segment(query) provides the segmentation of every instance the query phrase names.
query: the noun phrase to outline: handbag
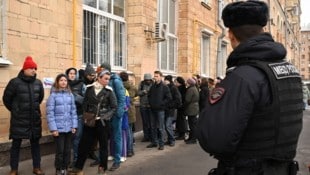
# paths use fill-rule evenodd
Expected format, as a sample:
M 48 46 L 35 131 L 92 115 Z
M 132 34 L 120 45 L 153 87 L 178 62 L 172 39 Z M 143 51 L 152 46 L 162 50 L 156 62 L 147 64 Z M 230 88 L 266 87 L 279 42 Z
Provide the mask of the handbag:
M 103 98 L 104 97 L 102 97 L 98 104 L 97 109 L 97 110 L 96 114 L 89 112 L 84 112 L 83 115 L 84 125 L 88 126 L 89 127 L 95 127 L 96 119 L 97 115 L 98 117 L 99 109 L 100 105 Z
M 84 112 L 83 115 L 84 125 L 88 126 L 89 127 L 95 127 L 96 114 L 89 112 Z

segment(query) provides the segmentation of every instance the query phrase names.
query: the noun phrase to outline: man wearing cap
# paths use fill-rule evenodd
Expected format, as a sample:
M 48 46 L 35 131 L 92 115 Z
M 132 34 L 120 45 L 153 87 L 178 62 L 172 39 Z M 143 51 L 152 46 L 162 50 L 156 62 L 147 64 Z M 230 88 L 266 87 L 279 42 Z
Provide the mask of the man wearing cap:
M 228 34 L 233 50 L 228 58 L 226 76 L 212 91 L 205 108 L 200 114 L 198 125 L 197 137 L 202 148 L 219 160 L 217 168 L 211 170 L 209 174 L 213 175 L 226 174 L 230 174 L 247 175 L 251 174 L 256 175 L 262 174 L 266 175 L 293 175 L 297 174 L 298 168 L 298 163 L 293 160 L 296 154 L 296 150 L 299 136 L 302 128 L 303 103 L 302 98 L 302 85 L 300 76 L 296 68 L 285 60 L 286 54 L 286 50 L 283 45 L 274 41 L 269 33 L 265 33 L 263 29 L 269 18 L 268 5 L 262 1 L 238 1 L 227 5 L 223 10 L 222 17 L 225 26 L 228 27 Z
M 10 162 L 11 170 L 10 175 L 17 175 L 18 173 L 19 155 L 22 139 L 29 139 L 30 141 L 32 158 L 33 160 L 33 173 L 37 175 L 44 175 L 44 173 L 41 169 L 41 160 L 39 140 L 42 135 L 41 115 L 40 104 L 44 97 L 44 91 L 42 83 L 39 79 L 36 79 L 36 75 L 37 65 L 30 56 L 27 56 L 24 62 L 22 70 L 19 73 L 17 77 L 10 80 L 4 91 L 3 100 L 5 107 L 9 110 L 11 114 L 10 123 L 10 131 L 9 138 L 12 139 L 12 145 L 10 153 Z
M 152 79 L 152 75 L 149 73 L 145 73 L 144 76 L 144 80 L 140 83 L 138 91 L 138 95 L 140 100 L 140 112 L 142 120 L 143 134 L 144 135 L 142 141 L 143 142 L 147 142 L 151 141 L 152 136 L 151 135 L 151 125 L 150 120 L 151 114 L 151 110 L 148 98 L 148 94 L 151 87 L 154 83 Z

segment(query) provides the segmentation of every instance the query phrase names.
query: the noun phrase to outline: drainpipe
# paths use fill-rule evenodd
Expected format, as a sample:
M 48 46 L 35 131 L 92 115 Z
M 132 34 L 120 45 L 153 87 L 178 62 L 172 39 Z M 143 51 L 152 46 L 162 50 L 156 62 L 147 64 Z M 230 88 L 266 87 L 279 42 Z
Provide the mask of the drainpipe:
M 219 64 L 219 60 L 223 58 L 221 56 L 222 48 L 221 50 L 222 46 L 222 41 L 225 36 L 225 27 L 224 27 L 222 22 L 220 18 L 222 10 L 221 6 L 223 1 L 224 0 L 219 0 L 218 3 L 218 17 L 217 21 L 218 25 L 221 29 L 221 33 L 218 38 L 217 55 L 216 65 L 217 67 L 216 66 L 217 73 L 216 71 L 217 76 L 220 76 L 220 73 L 218 67 L 220 66 Z
M 72 19 L 73 23 L 72 24 L 73 28 L 72 26 L 72 51 L 73 63 L 73 67 L 76 67 L 76 58 L 77 60 L 76 55 L 76 30 L 77 32 L 76 27 L 76 0 L 73 0 L 73 4 Z

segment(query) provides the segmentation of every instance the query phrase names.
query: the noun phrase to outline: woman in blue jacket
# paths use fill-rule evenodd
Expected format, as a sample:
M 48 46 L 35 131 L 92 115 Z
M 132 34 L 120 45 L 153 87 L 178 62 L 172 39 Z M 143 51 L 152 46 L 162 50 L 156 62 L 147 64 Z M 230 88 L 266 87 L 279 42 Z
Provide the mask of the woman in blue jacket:
M 77 116 L 75 103 L 74 98 L 68 85 L 68 80 L 66 74 L 59 74 L 56 78 L 55 82 L 51 90 L 51 93 L 47 101 L 46 106 L 47 118 L 48 126 L 55 140 L 56 145 L 55 164 L 56 171 L 56 175 L 63 175 L 67 174 L 67 170 L 70 160 L 71 151 L 71 146 L 72 142 L 71 141 L 72 134 L 76 133 L 77 123 Z

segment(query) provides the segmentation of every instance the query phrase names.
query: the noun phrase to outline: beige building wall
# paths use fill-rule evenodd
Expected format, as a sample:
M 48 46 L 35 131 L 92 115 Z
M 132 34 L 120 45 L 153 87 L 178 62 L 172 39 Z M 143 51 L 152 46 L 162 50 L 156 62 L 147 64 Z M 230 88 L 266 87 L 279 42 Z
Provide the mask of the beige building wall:
M 127 70 L 132 72 L 135 76 L 135 81 L 137 85 L 143 77 L 144 73 L 153 73 L 157 68 L 157 44 L 153 38 L 153 33 L 155 29 L 155 24 L 157 17 L 157 0 L 140 1 L 136 0 L 127 1 L 126 15 L 127 27 Z
M 47 77 L 55 78 L 57 74 L 72 66 L 81 64 L 82 18 L 81 0 L 77 0 L 75 15 L 75 20 L 73 20 L 73 2 L 69 0 L 60 0 L 56 2 L 53 0 L 37 1 L 39 0 L 7 0 L 3 5 L 4 14 L 3 18 L 6 28 L 1 29 L 5 36 L 3 36 L 1 42 L 3 42 L 5 57 L 9 59 L 13 64 L 5 67 L 0 67 L 0 72 L 1 76 L 0 81 L 0 143 L 8 141 L 9 118 L 10 114 L 3 105 L 2 98 L 4 89 L 10 79 L 17 76 L 23 65 L 24 60 L 27 55 L 31 55 L 38 66 L 38 78 L 42 80 Z M 45 101 L 49 95 L 49 89 L 45 89 L 45 99 L 41 106 L 43 113 L 43 123 L 44 134 L 48 134 L 45 117 Z M 73 33 L 76 33 L 76 40 L 73 48 Z M 73 21 L 76 21 L 75 27 L 77 28 L 73 29 Z M 75 59 L 73 57 L 75 50 Z
M 305 30 L 301 31 L 301 60 L 300 58 L 301 66 L 301 73 L 303 80 L 305 80 L 309 81 L 310 79 L 310 30 L 308 29 L 309 30 Z

